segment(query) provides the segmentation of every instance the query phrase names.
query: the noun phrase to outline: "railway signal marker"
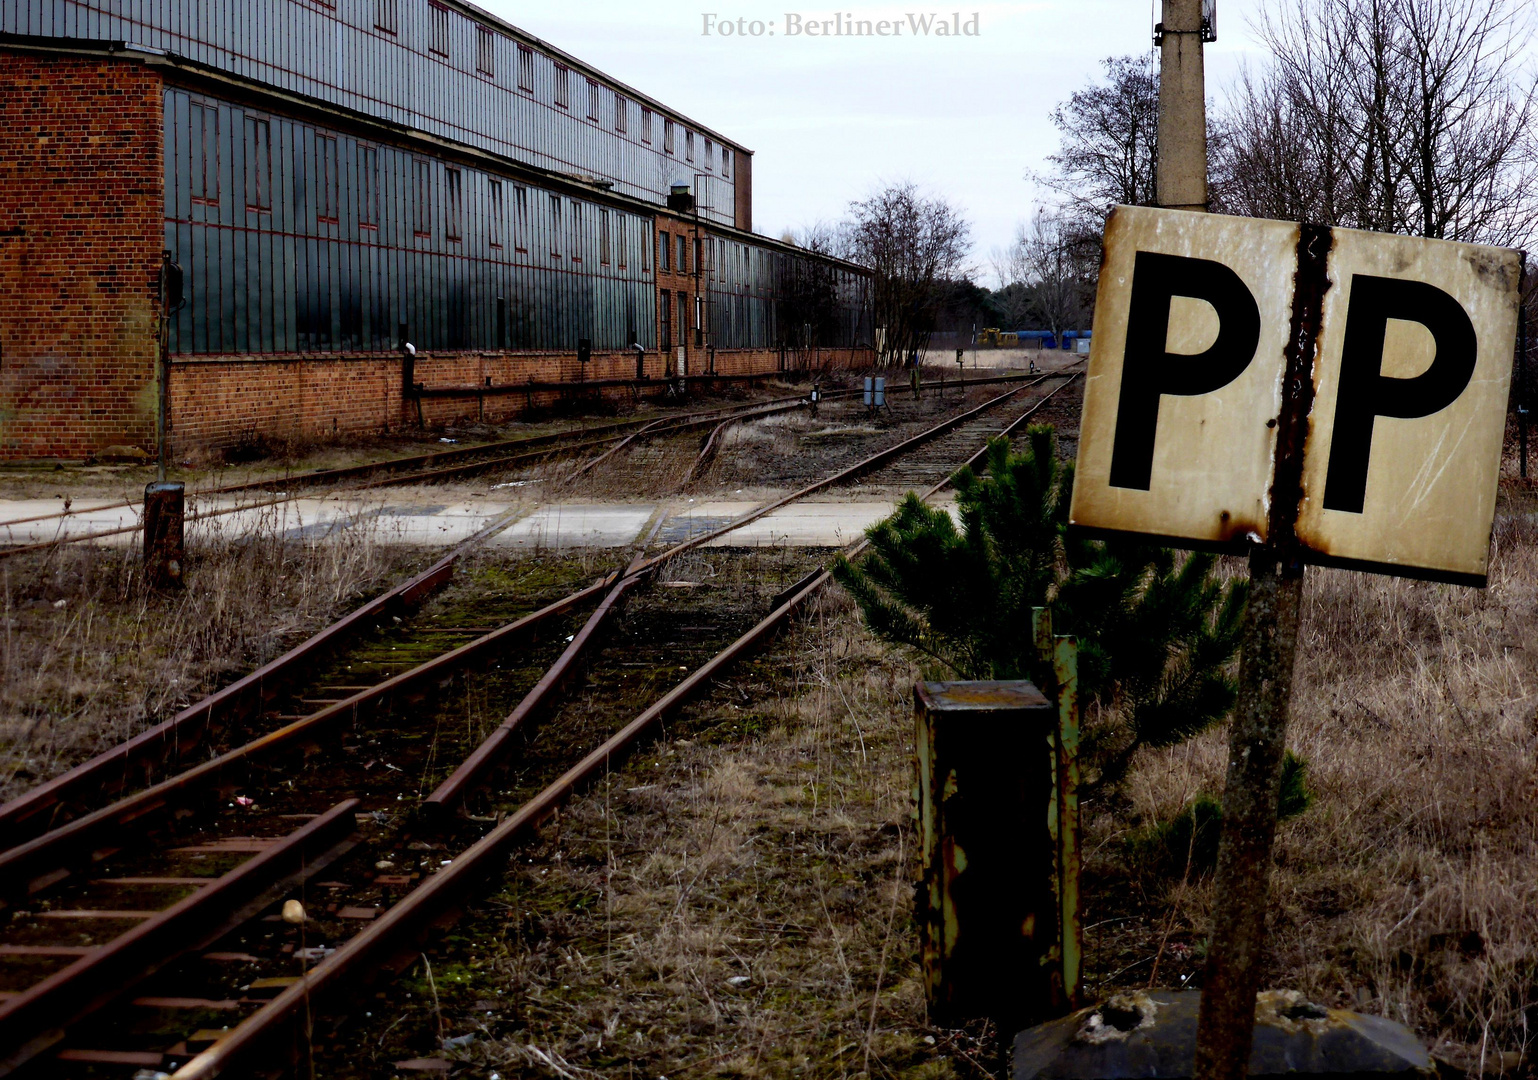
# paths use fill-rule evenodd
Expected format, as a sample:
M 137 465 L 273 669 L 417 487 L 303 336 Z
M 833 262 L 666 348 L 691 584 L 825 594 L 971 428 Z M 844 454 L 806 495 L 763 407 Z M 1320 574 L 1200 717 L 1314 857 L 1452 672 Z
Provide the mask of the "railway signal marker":
M 1215 909 L 1192 1067 L 1196 1080 L 1243 1080 L 1249 1063 L 1265 939 L 1267 887 L 1306 562 L 1484 585 L 1518 323 L 1522 262 L 1518 252 L 1466 244 L 1163 209 L 1117 207 L 1107 222 L 1070 520 L 1080 530 L 1149 535 L 1176 545 L 1249 553 L 1250 589 L 1229 751 L 1215 891 L 1223 900 Z
M 1107 225 L 1071 518 L 1082 529 L 1151 534 L 1174 544 L 1239 551 L 1293 529 L 1304 561 L 1477 584 L 1485 579 L 1516 332 L 1520 256 L 1504 249 L 1342 229 L 1328 230 L 1322 282 L 1299 278 L 1299 224 L 1144 208 L 1118 207 Z M 1283 402 L 1289 343 L 1311 357 L 1311 380 Z M 1294 505 L 1277 487 L 1279 461 L 1289 457 L 1302 468 Z M 1304 410 L 1298 445 L 1281 445 L 1279 420 L 1287 407 Z M 1298 318 L 1299 293 L 1311 287 L 1323 293 L 1317 323 Z

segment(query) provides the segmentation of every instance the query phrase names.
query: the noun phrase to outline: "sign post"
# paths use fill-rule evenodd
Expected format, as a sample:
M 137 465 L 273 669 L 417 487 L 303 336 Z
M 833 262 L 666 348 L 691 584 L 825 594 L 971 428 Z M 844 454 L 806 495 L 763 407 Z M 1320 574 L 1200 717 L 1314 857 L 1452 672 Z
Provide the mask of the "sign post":
M 1149 208 L 1117 207 L 1107 223 L 1070 520 L 1081 532 L 1147 534 L 1178 546 L 1248 555 L 1252 580 L 1231 734 L 1215 892 L 1222 900 L 1215 913 L 1197 1035 L 1195 1074 L 1201 1080 L 1241 1080 L 1247 1073 L 1264 944 L 1267 888 L 1305 564 L 1313 563 L 1482 586 L 1485 582 L 1516 335 L 1520 266 L 1517 252 L 1451 242 Z

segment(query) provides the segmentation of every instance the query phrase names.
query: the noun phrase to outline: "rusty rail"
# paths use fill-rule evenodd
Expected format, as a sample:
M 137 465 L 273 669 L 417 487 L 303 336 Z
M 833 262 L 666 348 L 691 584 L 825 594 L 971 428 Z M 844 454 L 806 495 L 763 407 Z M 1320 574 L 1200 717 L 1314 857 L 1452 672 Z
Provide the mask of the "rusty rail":
M 209 880 L 208 884 L 23 992 L 0 1003 L 0 1045 L 12 1049 L 0 1063 L 0 1075 L 5 1075 L 62 1040 L 64 1028 L 109 1002 L 182 955 L 211 943 L 253 913 L 250 907 L 271 901 L 273 890 L 284 889 L 323 868 L 346 846 L 354 828 L 353 812 L 359 801 L 353 798 L 340 803 L 228 873 Z
M 450 651 L 263 736 L 13 848 L 0 853 L 0 896 L 9 899 L 33 893 L 65 877 L 73 868 L 92 859 L 94 853 L 110 847 L 119 829 L 171 805 L 176 799 L 215 782 L 225 770 L 291 748 L 331 724 L 353 717 L 365 706 L 438 677 L 493 650 L 545 620 L 565 612 L 608 589 L 613 581 L 605 579 Z
M 226 1038 L 194 1057 L 177 1071 L 178 1080 L 207 1080 L 267 1058 L 265 1064 L 284 1063 L 300 1050 L 304 1028 L 318 1003 L 331 996 L 357 990 L 359 978 L 378 971 L 461 902 L 462 897 L 503 864 L 507 850 L 537 828 L 583 785 L 607 769 L 651 729 L 708 686 L 729 665 L 761 644 L 832 577 L 825 569 L 803 580 L 770 614 L 579 761 L 573 767 L 337 951 L 247 1019 Z M 1080 376 L 1074 374 L 1003 430 L 1006 436 Z M 950 485 L 953 473 L 923 492 L 925 501 Z M 860 554 L 870 543 L 863 538 L 845 551 L 847 558 Z M 974 464 L 986 450 L 985 445 L 962 464 Z
M 366 490 L 389 485 L 448 479 L 512 465 L 546 456 L 552 443 L 564 451 L 583 450 L 618 440 L 627 443 L 636 436 L 615 434 L 635 426 L 681 430 L 711 422 L 723 412 L 741 411 L 746 419 L 765 405 L 795 408 L 808 402 L 796 397 L 747 406 L 728 406 L 701 413 L 686 413 L 648 420 L 631 421 L 491 443 L 476 446 L 300 474 L 296 476 L 226 485 L 194 493 L 194 498 L 287 488 L 320 486 L 380 472 L 394 472 L 405 467 L 436 466 L 367 482 L 357 490 Z M 0 548 L 0 559 L 68 544 L 140 532 L 142 523 L 128 525 Z M 140 505 L 135 499 L 69 510 L 0 522 L 0 528 Z M 253 510 L 294 500 L 300 496 L 286 491 L 274 499 L 190 513 L 188 519 L 197 520 Z M 449 461 L 544 445 L 546 450 L 491 457 L 457 465 L 446 465 Z M 834 391 L 829 396 L 847 396 L 855 391 Z M 614 433 L 595 438 L 594 433 Z
M 97 795 L 123 790 L 133 782 L 149 782 L 155 770 L 166 763 L 179 761 L 199 744 L 217 724 L 245 718 L 289 684 L 301 667 L 378 617 L 391 615 L 414 606 L 451 580 L 455 563 L 463 554 L 512 522 L 515 515 L 508 513 L 489 523 L 423 572 L 385 592 L 253 672 L 98 756 L 0 805 L 0 833 L 8 846 L 37 834 L 46 823 L 39 815 L 86 794 Z
M 442 918 L 483 876 L 500 866 L 497 856 L 534 829 L 574 793 L 623 754 L 655 726 L 702 690 L 739 658 L 758 647 L 830 578 L 823 570 L 802 580 L 763 620 L 690 675 L 581 760 L 556 781 L 359 934 L 221 1040 L 178 1070 L 178 1077 L 212 1077 L 256 1055 L 284 1056 L 297 1046 L 301 1025 L 308 1024 L 316 999 L 356 986 L 359 973 L 376 971 L 433 922 Z M 580 636 L 541 682 L 545 693 L 553 691 L 611 609 L 658 561 L 637 558 L 610 588 L 602 608 L 588 622 Z M 505 733 L 477 751 L 481 762 L 457 785 L 460 792 L 486 773 L 516 723 L 511 716 Z M 1012 431 L 1078 376 L 1072 376 L 1004 430 Z M 926 500 L 950 484 L 949 475 L 923 493 Z M 862 539 L 846 553 L 858 554 L 869 542 Z M 670 550 L 674 552 L 708 539 L 701 537 Z M 590 595 L 607 583 L 600 583 L 582 592 Z M 0 876 L 14 873 L 0 861 Z M 971 464 L 985 451 L 980 449 L 966 460 Z M 526 716 L 539 703 L 537 698 L 522 715 Z M 323 713 L 347 708 L 344 702 Z
M 512 735 L 540 709 L 548 697 L 562 686 L 572 673 L 576 663 L 596 636 L 600 628 L 625 595 L 644 580 L 644 575 L 636 574 L 620 578 L 556 661 L 506 718 L 421 804 L 427 814 L 442 814 L 459 806 L 467 793 L 475 788 L 509 751 Z

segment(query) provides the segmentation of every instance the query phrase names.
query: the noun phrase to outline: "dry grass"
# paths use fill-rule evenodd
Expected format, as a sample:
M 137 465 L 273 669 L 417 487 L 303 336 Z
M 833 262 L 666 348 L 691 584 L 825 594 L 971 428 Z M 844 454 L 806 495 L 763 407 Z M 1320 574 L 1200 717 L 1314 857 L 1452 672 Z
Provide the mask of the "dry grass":
M 224 534 L 217 522 L 199 527 L 196 543 L 189 541 L 187 585 L 180 591 L 160 595 L 143 587 L 138 548 L 72 545 L 0 562 L 0 798 L 7 798 L 158 721 L 314 632 L 421 557 L 418 552 L 386 546 L 374 526 L 340 529 L 312 539 L 286 540 L 275 509 L 235 536 Z
M 1312 570 L 1307 588 L 1290 742 L 1308 761 L 1316 801 L 1311 811 L 1280 829 L 1274 890 L 1272 983 L 1301 989 L 1317 1000 L 1386 1015 L 1412 1026 L 1449 1060 L 1473 1070 L 1508 1071 L 1529 1054 L 1538 1029 L 1538 650 L 1526 633 L 1538 612 L 1538 530 L 1523 516 L 1507 514 L 1498 526 L 1489 588 L 1483 591 L 1340 571 Z M 1168 983 L 1197 970 L 1211 897 L 1209 883 L 1154 882 L 1121 862 L 1129 818 L 1101 812 L 1090 824 L 1104 886 L 1126 876 L 1142 888 L 1146 903 L 1098 913 L 1133 924 L 1104 930 L 1099 976 L 1151 949 L 1168 909 L 1178 904 L 1174 971 L 1167 960 L 1159 981 Z M 1130 782 L 1133 821 L 1167 820 L 1198 791 L 1221 791 L 1226 737 L 1217 732 L 1187 746 L 1147 757 Z

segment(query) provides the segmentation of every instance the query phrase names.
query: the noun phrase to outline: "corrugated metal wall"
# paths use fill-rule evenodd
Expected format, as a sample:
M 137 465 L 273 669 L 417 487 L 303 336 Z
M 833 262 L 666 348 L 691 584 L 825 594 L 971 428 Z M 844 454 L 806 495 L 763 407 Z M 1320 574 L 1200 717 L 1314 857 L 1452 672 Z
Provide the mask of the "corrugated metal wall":
M 726 237 L 705 237 L 703 282 L 709 307 L 707 323 L 711 341 L 719 348 L 772 348 L 784 344 L 794 346 L 844 347 L 873 342 L 868 277 L 844 268 Z
M 656 348 L 652 220 L 314 125 L 174 88 L 165 92 L 166 245 L 186 271 L 190 302 L 172 324 L 173 350 L 201 354 L 381 351 L 394 347 L 399 323 L 407 323 L 410 340 L 421 349 L 573 349 L 581 337 L 598 349 L 624 349 L 634 334 L 649 349 Z
M 258 83 L 273 86 L 545 168 L 611 179 L 617 191 L 661 205 L 674 182 L 695 186 L 695 173 L 704 174 L 697 193 L 707 219 L 733 224 L 735 162 L 722 157 L 723 141 L 652 103 L 641 103 L 596 70 L 572 66 L 456 9 L 416 0 L 6 0 L 0 6 L 0 32 L 34 36 L 128 42 L 166 51 Z M 673 125 L 671 153 L 665 143 L 669 122 Z M 654 112 L 646 124 L 643 107 Z

